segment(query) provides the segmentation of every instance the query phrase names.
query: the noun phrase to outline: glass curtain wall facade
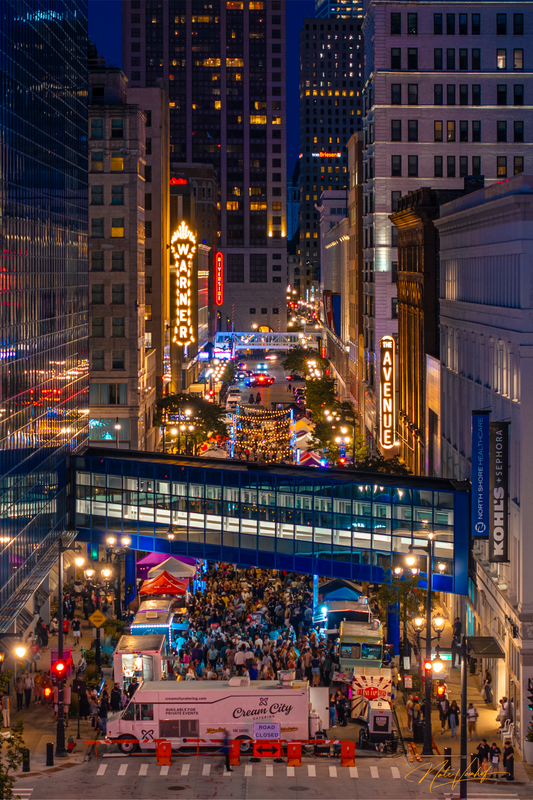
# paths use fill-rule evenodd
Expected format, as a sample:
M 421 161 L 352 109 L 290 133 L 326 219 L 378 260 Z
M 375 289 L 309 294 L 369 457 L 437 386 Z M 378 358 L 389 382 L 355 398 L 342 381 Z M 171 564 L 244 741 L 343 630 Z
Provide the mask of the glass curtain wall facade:
M 151 551 L 183 553 L 196 557 L 379 582 L 390 567 L 402 563 L 410 545 L 426 546 L 429 532 L 434 534 L 431 568 L 433 589 L 455 593 L 466 593 L 468 546 L 468 489 L 452 481 L 379 475 L 357 476 L 357 482 L 338 471 L 318 476 L 316 471 L 279 466 L 259 472 L 237 464 L 205 466 L 201 459 L 168 459 L 155 463 L 141 457 L 111 457 L 102 450 L 91 448 L 85 455 L 76 457 L 76 524 L 82 538 L 100 544 L 108 531 L 121 532 L 132 537 L 132 548 Z M 176 538 L 170 549 L 167 537 L 170 522 L 175 526 Z M 419 567 L 426 572 L 424 554 Z
M 0 364 L 1 395 L 0 422 L 0 609 L 48 552 L 51 545 L 67 523 L 67 461 L 69 453 L 87 440 L 88 389 L 87 144 L 87 3 L 80 0 L 45 2 L 3 1 L 0 29 L 0 227 L 1 243 Z M 11 623 L 0 610 L 2 630 Z

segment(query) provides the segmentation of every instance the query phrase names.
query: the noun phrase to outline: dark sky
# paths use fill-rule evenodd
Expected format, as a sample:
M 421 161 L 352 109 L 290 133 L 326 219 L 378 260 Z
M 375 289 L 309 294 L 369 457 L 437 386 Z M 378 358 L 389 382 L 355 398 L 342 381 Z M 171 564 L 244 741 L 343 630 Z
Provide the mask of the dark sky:
M 299 153 L 299 35 L 304 17 L 314 17 L 314 0 L 287 0 L 287 172 L 291 175 Z M 121 0 L 89 0 L 89 34 L 92 41 L 97 45 L 99 53 L 105 57 L 108 64 L 122 66 L 121 9 L 122 5 Z

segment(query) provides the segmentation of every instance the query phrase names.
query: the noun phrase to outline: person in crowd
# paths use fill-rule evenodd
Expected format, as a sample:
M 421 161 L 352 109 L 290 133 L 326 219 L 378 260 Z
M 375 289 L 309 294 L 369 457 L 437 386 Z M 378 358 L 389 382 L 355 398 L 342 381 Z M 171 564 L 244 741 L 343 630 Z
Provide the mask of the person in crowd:
M 81 621 L 75 615 L 72 621 L 72 627 L 74 642 L 74 646 L 78 645 L 82 636 Z
M 478 716 L 478 712 L 471 701 L 468 706 L 466 714 L 467 714 L 468 741 L 472 741 L 473 738 L 476 734 L 476 729 Z
M 509 718 L 509 704 L 508 699 L 505 695 L 499 702 L 500 707 L 497 719 L 499 720 L 500 724 L 500 729 L 502 729 Z
M 504 769 L 506 773 L 506 780 L 510 781 L 514 781 L 514 750 L 512 744 L 510 740 L 506 740 L 504 744 L 503 756 L 502 760 Z
M 490 752 L 491 749 L 489 745 L 486 738 L 483 738 L 480 743 L 477 747 L 478 755 L 478 770 L 482 771 L 486 771 L 486 765 L 489 760 Z
M 15 682 L 15 690 L 17 702 L 17 712 L 22 711 L 24 702 L 24 692 L 23 679 L 20 675 Z
M 456 730 L 459 725 L 460 710 L 456 700 L 453 700 L 450 705 L 448 716 L 448 720 L 451 733 L 451 738 L 456 738 Z
M 493 742 L 490 749 L 491 774 L 498 774 L 499 770 L 502 752 L 500 748 L 495 741 Z
M 485 677 L 483 685 L 482 693 L 484 694 L 485 704 L 492 704 L 492 677 L 491 673 L 488 668 L 485 673 Z

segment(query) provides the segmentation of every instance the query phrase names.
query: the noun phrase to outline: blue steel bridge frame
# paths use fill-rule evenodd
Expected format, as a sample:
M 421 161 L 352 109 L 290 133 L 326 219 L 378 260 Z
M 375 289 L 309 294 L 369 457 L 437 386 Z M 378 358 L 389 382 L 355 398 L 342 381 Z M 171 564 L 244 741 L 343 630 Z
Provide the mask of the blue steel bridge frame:
M 114 452 L 105 448 L 89 447 L 73 457 L 73 496 L 75 500 L 75 521 L 79 540 L 103 545 L 107 534 L 131 536 L 131 550 L 188 556 L 232 563 L 380 583 L 391 568 L 403 562 L 410 546 L 426 546 L 429 532 L 433 533 L 431 568 L 431 589 L 456 594 L 467 594 L 470 513 L 470 482 L 415 476 L 398 476 L 339 469 L 324 469 L 186 457 L 140 452 Z M 171 522 L 176 535 L 173 542 L 166 538 Z M 420 566 L 423 573 L 427 572 L 423 555 Z

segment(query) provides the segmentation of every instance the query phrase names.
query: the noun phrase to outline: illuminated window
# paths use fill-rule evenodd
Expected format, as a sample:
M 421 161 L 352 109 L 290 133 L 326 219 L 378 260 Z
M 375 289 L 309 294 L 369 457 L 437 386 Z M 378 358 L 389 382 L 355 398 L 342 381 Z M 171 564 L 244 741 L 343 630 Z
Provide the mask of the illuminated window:
M 243 10 L 243 1 L 241 0 L 227 0 L 226 6 L 228 11 L 229 10 Z
M 267 209 L 267 203 L 265 202 L 251 202 L 250 205 L 250 210 L 253 211 L 266 211 Z
M 114 238 L 124 238 L 124 218 L 113 218 L 112 220 L 111 237 Z
M 250 0 L 249 5 L 249 9 L 252 10 L 263 10 L 264 6 L 263 0 Z
M 260 125 L 267 124 L 267 119 L 266 115 L 250 115 L 250 124 L 256 124 Z
M 221 110 L 221 101 L 216 101 L 215 100 L 214 105 L 215 110 Z
M 497 70 L 506 70 L 507 53 L 506 49 L 497 49 Z
M 227 201 L 227 210 L 234 211 L 238 210 L 239 208 L 239 201 Z
M 281 117 L 276 117 L 278 116 L 274 117 L 271 119 L 272 125 L 281 125 Z
M 207 67 L 211 66 L 220 67 L 221 65 L 221 59 L 219 58 L 210 58 L 208 59 L 204 59 L 203 64 L 204 68 L 206 65 Z
M 272 210 L 275 211 L 280 211 L 282 210 L 282 206 L 281 202 L 273 202 L 272 205 Z
M 257 195 L 261 195 L 262 191 L 261 187 L 249 187 L 249 195 L 252 196 Z M 237 193 L 234 189 L 234 193 L 237 194 Z M 240 195 L 240 191 L 239 189 L 239 193 Z M 237 187 L 234 188 L 237 189 Z
M 227 58 L 226 61 L 226 66 L 229 67 L 244 67 L 244 60 L 240 58 Z
M 91 172 L 98 172 L 103 171 L 103 151 L 91 151 Z
M 260 111 L 266 109 L 267 105 L 267 103 L 263 101 L 255 101 L 254 104 L 254 109 Z
M 114 152 L 111 156 L 111 171 L 124 171 L 124 160 L 123 156 L 121 152 Z
M 152 319 L 152 305 L 150 304 L 145 304 L 145 321 L 151 321 Z

